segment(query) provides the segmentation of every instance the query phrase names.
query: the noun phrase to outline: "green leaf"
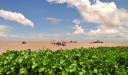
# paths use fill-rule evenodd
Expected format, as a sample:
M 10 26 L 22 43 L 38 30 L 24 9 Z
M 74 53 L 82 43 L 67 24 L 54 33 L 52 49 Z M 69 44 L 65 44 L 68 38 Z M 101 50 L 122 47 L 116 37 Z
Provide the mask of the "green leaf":
M 27 69 L 25 68 L 21 68 L 20 70 L 20 74 L 27 74 Z
M 97 74 L 99 75 L 104 75 L 101 73 L 101 72 Z
M 65 71 L 62 71 L 62 75 L 67 75 L 69 74 Z
M 38 72 L 43 72 L 44 71 L 44 67 L 42 67 L 38 69 Z
M 32 65 L 32 69 L 36 68 L 38 65 L 37 63 L 36 63 Z

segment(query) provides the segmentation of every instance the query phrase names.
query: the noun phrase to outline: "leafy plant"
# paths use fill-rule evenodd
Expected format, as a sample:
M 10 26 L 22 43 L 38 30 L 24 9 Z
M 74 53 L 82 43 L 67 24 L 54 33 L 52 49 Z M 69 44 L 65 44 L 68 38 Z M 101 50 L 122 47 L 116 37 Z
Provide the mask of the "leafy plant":
M 62 49 L 54 52 L 46 49 L 47 50 L 41 50 L 37 52 L 34 52 L 30 50 L 22 51 L 7 51 L 7 52 L 0 55 L 0 75 L 128 75 L 128 47 L 99 47 L 97 48 L 84 48 L 68 50 L 64 50 Z

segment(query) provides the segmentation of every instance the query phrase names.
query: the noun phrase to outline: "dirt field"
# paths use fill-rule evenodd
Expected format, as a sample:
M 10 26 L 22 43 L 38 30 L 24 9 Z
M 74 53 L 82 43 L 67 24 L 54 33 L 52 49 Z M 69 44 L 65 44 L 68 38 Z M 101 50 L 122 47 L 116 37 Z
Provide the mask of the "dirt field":
M 10 50 L 22 50 L 29 49 L 36 50 L 44 48 L 47 48 L 53 50 L 57 50 L 61 48 L 68 49 L 76 48 L 85 47 L 85 48 L 92 47 L 107 46 L 107 47 L 116 46 L 128 46 L 128 43 L 94 43 L 84 42 L 70 43 L 66 43 L 66 46 L 59 46 L 51 44 L 51 42 L 27 42 L 26 44 L 22 44 L 22 42 L 20 41 L 0 41 L 0 53 L 2 53 L 6 51 L 7 49 Z

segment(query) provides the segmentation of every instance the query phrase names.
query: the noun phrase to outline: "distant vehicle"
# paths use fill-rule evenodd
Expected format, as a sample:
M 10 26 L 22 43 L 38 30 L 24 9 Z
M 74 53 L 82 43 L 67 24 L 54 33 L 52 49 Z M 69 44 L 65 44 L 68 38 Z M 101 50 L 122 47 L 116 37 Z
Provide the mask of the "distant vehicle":
M 97 40 L 92 43 L 105 43 L 103 41 Z
M 59 46 L 66 46 L 66 42 L 64 41 L 60 42 L 52 42 L 52 44 Z

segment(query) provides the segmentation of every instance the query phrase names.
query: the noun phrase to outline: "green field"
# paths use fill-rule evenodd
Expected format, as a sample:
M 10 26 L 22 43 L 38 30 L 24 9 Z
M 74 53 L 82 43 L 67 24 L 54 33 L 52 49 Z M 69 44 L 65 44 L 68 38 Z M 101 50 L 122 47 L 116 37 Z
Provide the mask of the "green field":
M 8 51 L 0 56 L 0 75 L 128 75 L 128 47 L 99 47 L 97 48 L 84 48 L 68 50 L 60 50 L 53 52 L 54 51 L 45 50 L 41 50 L 37 52 L 32 52 L 31 50 L 21 51 Z

